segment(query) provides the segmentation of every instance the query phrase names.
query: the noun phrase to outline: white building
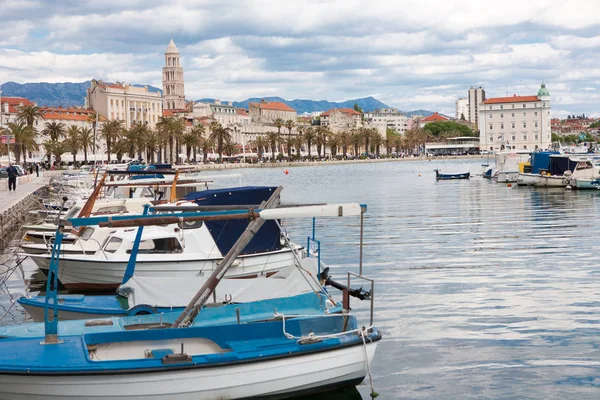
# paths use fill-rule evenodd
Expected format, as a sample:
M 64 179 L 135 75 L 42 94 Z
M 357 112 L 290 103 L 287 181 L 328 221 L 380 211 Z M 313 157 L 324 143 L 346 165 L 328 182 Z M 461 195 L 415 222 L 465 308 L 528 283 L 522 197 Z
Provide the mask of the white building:
M 408 117 L 401 113 L 395 108 L 382 108 L 364 114 L 365 121 L 372 124 L 385 124 L 387 129 L 391 129 L 398 133 L 403 135 L 408 129 Z
M 469 102 L 467 98 L 460 98 L 456 100 L 455 105 L 455 116 L 456 120 L 468 120 L 469 116 Z
M 479 109 L 479 105 L 486 99 L 484 89 L 480 86 L 478 87 L 471 87 L 468 92 L 468 103 L 469 107 L 468 115 L 469 116 L 465 115 L 466 119 L 478 126 Z
M 485 100 L 481 105 L 479 112 L 480 149 L 492 151 L 507 149 L 526 150 L 547 149 L 551 144 L 551 112 L 550 94 L 543 83 L 536 96 L 519 96 L 492 98 Z
M 124 122 L 124 128 L 129 129 L 134 122 L 148 122 L 150 128 L 154 128 L 159 119 L 162 115 L 162 99 L 160 93 L 150 92 L 147 87 L 135 87 L 118 82 L 115 84 L 108 84 L 101 81 L 92 80 L 90 87 L 87 89 L 86 102 L 86 108 L 92 109 L 108 120 L 120 120 Z

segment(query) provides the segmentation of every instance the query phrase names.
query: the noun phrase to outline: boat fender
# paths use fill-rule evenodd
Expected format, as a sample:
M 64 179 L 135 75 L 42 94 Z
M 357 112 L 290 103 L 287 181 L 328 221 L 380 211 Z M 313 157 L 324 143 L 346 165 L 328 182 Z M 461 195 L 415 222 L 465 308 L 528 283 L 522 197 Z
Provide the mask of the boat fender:
M 158 314 L 158 313 L 157 309 L 149 305 L 143 304 L 141 304 L 129 309 L 128 314 L 130 316 L 144 315 L 153 314 Z

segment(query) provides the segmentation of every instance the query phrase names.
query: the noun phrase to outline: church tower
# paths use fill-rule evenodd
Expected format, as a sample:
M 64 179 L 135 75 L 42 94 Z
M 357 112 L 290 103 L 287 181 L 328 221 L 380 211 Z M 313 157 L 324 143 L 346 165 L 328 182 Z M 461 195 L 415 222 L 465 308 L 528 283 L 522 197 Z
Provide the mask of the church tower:
M 163 109 L 181 109 L 185 108 L 184 78 L 183 73 L 183 69 L 180 65 L 180 54 L 172 38 L 165 53 L 165 65 L 162 69 L 163 77 Z

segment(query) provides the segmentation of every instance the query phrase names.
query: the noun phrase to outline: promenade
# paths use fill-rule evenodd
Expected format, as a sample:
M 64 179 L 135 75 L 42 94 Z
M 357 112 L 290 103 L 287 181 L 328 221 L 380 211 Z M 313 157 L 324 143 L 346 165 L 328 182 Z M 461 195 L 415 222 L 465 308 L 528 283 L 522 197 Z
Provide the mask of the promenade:
M 4 213 L 12 207 L 16 205 L 37 190 L 47 185 L 50 179 L 50 174 L 46 172 L 46 176 L 44 176 L 42 171 L 39 178 L 34 175 L 28 175 L 18 178 L 16 191 L 8 191 L 8 180 L 4 178 L 0 180 L 0 214 Z

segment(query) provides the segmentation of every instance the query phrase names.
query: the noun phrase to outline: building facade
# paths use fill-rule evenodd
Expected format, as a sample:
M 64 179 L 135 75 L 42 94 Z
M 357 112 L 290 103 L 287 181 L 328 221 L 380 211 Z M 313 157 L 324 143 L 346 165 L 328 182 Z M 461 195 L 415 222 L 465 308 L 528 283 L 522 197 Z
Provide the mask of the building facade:
M 403 114 L 399 112 L 396 108 L 381 108 L 383 109 L 378 109 L 371 112 L 366 112 L 364 115 L 365 121 L 369 123 L 379 124 L 383 123 L 386 125 L 386 129 L 392 129 L 397 133 L 402 135 L 408 130 L 409 123 L 408 125 L 409 118 Z
M 455 116 L 456 120 L 469 120 L 469 102 L 467 98 L 460 98 L 456 100 L 455 105 Z
M 289 120 L 296 121 L 297 114 L 295 110 L 284 103 L 278 102 L 267 102 L 262 100 L 259 102 L 253 102 L 249 103 L 249 114 L 252 122 L 260 124 L 271 124 L 278 119 L 282 119 L 284 122 Z
M 338 109 L 331 109 L 321 114 L 320 123 L 323 126 L 329 126 L 333 130 L 351 129 L 362 126 L 362 114 L 351 108 L 340 108 Z
M 550 94 L 543 83 L 537 94 L 533 96 L 519 96 L 491 98 L 484 101 L 479 112 L 480 150 L 494 151 L 507 149 L 526 150 L 541 150 L 548 149 L 551 144 L 551 114 Z
M 468 116 L 469 117 L 465 116 L 467 120 L 478 126 L 479 110 L 479 105 L 486 99 L 485 90 L 480 86 L 478 87 L 471 87 L 468 92 Z
M 138 122 L 142 123 L 147 122 L 150 128 L 154 128 L 162 115 L 162 99 L 160 93 L 150 92 L 147 87 L 135 87 L 118 82 L 114 84 L 108 84 L 101 81 L 92 80 L 90 87 L 87 91 L 86 100 L 86 108 L 90 108 L 97 112 L 103 117 L 108 120 L 120 120 L 124 122 L 124 128 L 129 129 L 134 122 Z
M 162 69 L 163 94 L 164 104 L 164 109 L 184 109 L 186 105 L 184 85 L 184 71 L 180 64 L 180 54 L 172 39 L 171 39 L 169 44 L 165 53 L 165 65 Z

